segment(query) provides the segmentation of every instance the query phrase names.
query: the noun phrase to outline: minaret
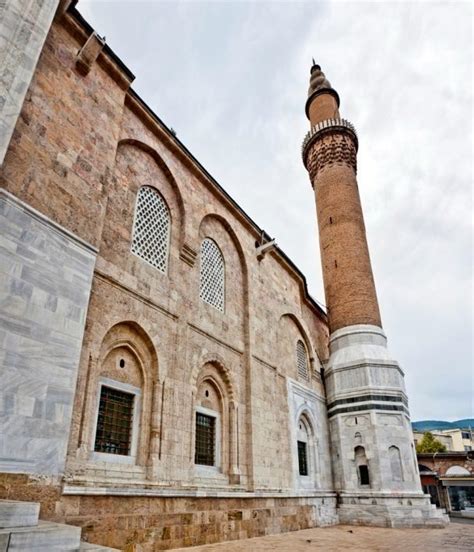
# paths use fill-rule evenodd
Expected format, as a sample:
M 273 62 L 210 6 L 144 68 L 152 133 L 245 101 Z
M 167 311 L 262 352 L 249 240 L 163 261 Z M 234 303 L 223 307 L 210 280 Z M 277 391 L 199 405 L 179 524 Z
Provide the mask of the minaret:
M 330 356 L 326 369 L 326 385 L 335 488 L 339 495 L 340 522 L 382 525 L 412 525 L 416 523 L 443 524 L 445 519 L 430 507 L 429 501 L 422 492 L 413 440 L 403 373 L 398 364 L 389 354 L 381 322 L 356 175 L 358 142 L 354 126 L 339 115 L 340 98 L 317 64 L 313 62 L 305 111 L 312 126 L 303 143 L 303 161 L 309 173 L 316 201 L 321 257 L 330 333 Z
M 357 324 L 369 324 L 381 327 L 380 316 L 367 243 L 364 221 L 356 178 L 356 158 L 358 143 L 354 128 L 350 123 L 339 117 L 339 97 L 316 63 L 311 69 L 311 77 L 306 108 L 306 113 L 310 120 L 312 129 L 304 145 L 304 159 L 310 175 L 316 197 L 321 255 L 326 298 L 331 332 Z

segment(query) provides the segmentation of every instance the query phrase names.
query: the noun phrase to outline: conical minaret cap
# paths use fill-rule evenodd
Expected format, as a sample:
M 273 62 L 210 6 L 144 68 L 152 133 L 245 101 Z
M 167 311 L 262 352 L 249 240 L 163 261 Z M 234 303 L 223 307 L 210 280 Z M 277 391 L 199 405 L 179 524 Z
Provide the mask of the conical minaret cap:
M 310 77 L 310 83 L 308 91 L 308 97 L 311 97 L 314 92 L 321 89 L 330 89 L 331 85 L 322 71 L 319 65 L 314 63 L 311 68 Z
M 312 100 L 321 93 L 328 93 L 334 96 L 337 102 L 338 108 L 340 104 L 339 96 L 333 88 L 318 64 L 315 63 L 313 58 L 313 64 L 310 71 L 310 82 L 308 90 L 308 97 L 305 108 L 306 114 L 309 119 L 309 107 Z

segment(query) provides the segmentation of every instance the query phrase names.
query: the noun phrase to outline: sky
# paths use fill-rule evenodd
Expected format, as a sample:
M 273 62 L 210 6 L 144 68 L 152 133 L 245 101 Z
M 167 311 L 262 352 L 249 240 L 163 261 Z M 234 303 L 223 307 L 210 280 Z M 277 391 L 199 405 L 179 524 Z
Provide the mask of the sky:
M 404 369 L 412 420 L 429 419 L 452 420 L 474 416 L 473 318 L 472 135 L 472 92 L 473 10 L 470 2 L 389 2 L 135 1 L 80 0 L 77 8 L 135 75 L 134 89 L 237 202 L 269 234 L 305 274 L 311 295 L 324 304 L 324 298 L 313 192 L 301 158 L 301 144 L 309 125 L 304 113 L 311 61 L 314 57 L 341 98 L 340 115 L 355 124 L 359 138 L 358 179 L 378 297 L 391 352 Z

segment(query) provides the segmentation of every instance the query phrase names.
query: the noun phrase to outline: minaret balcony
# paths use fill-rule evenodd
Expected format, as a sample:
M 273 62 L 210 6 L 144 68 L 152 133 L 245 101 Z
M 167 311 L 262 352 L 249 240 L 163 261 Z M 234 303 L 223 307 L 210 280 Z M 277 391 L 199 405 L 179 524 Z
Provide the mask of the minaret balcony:
M 312 144 L 322 136 L 322 135 L 337 132 L 349 134 L 355 144 L 356 152 L 358 148 L 358 138 L 354 125 L 345 119 L 339 118 L 330 118 L 332 119 L 327 119 L 318 123 L 312 127 L 305 137 L 302 144 L 302 157 L 306 168 L 307 166 L 307 156 Z

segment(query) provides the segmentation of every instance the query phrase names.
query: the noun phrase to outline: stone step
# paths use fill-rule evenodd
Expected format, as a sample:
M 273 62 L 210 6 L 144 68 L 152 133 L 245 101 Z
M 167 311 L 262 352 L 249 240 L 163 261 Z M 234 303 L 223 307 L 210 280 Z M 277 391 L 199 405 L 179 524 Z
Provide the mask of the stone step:
M 40 503 L 30 502 L 25 502 L 9 500 L 0 500 L 0 529 L 4 528 L 19 527 L 27 527 L 36 526 L 38 522 L 38 518 L 40 507 Z
M 80 548 L 81 527 L 71 526 L 45 521 L 39 521 L 37 526 L 33 527 L 17 527 L 0 529 L 0 552 L 77 552 Z

